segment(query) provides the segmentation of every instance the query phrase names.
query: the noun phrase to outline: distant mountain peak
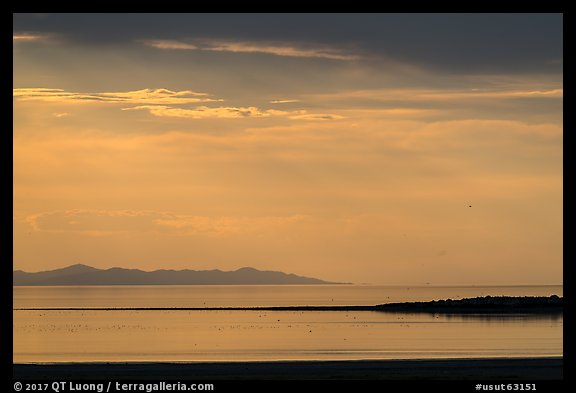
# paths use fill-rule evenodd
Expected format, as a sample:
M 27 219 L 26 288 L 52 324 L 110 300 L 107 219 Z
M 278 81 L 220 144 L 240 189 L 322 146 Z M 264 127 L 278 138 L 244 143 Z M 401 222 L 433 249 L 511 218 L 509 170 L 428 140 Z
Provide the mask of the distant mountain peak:
M 246 272 L 250 272 L 261 271 L 251 267 L 242 267 L 238 269 L 237 268 L 236 272 L 241 272 L 239 271 Z
M 77 263 L 61 269 L 59 270 L 101 270 L 84 264 L 78 263 Z
M 234 271 L 208 270 L 199 271 L 193 270 L 164 270 L 146 271 L 116 267 L 104 270 L 81 264 L 76 264 L 64 268 L 48 271 L 33 273 L 18 271 L 13 271 L 13 286 L 34 286 L 51 285 L 55 286 L 74 285 L 255 285 L 310 284 L 338 284 L 332 282 L 275 271 L 261 271 L 251 267 L 243 267 Z

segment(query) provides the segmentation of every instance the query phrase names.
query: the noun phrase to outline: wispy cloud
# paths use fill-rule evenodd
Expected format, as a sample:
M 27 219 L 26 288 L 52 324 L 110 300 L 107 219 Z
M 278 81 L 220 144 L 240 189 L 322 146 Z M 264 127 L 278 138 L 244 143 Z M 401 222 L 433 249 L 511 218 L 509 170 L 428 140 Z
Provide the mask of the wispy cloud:
M 180 215 L 167 219 L 160 219 L 153 221 L 157 225 L 175 230 L 185 235 L 197 235 L 201 234 L 214 235 L 228 235 L 253 232 L 268 230 L 305 221 L 308 217 L 303 215 L 281 216 L 251 217 L 216 217 L 198 216 Z
M 509 88 L 481 88 L 459 89 L 442 89 L 436 90 L 414 89 L 378 89 L 347 91 L 316 95 L 310 98 L 326 100 L 361 99 L 368 99 L 376 101 L 391 101 L 398 102 L 398 100 L 416 102 L 435 100 L 433 101 L 449 101 L 493 99 L 518 98 L 542 98 L 546 97 L 553 98 L 563 98 L 563 89 L 555 86 L 551 86 L 546 88 L 521 89 L 513 87 Z
M 301 102 L 300 100 L 294 99 L 286 99 L 282 100 L 273 100 L 269 102 L 272 104 L 279 104 L 290 103 L 294 103 Z
M 26 43 L 33 42 L 46 41 L 50 39 L 51 35 L 46 34 L 32 33 L 28 33 L 24 32 L 22 33 L 13 33 L 13 43 Z
M 189 90 L 179 91 L 173 91 L 165 89 L 145 89 L 133 91 L 119 92 L 101 92 L 91 93 L 69 92 L 62 89 L 44 88 L 17 88 L 13 90 L 13 97 L 19 100 L 32 101 L 30 100 L 60 102 L 94 102 L 117 103 L 144 104 L 186 104 L 191 103 L 223 101 L 220 99 L 207 98 L 208 94 L 195 92 Z
M 65 210 L 37 213 L 26 217 L 25 221 L 33 231 L 58 233 L 67 232 L 76 232 L 90 235 L 107 233 L 109 234 L 133 230 L 138 226 L 147 230 L 151 229 L 149 224 L 156 219 L 167 217 L 165 213 L 153 211 L 135 210 L 106 210 L 84 209 L 73 209 L 69 210 Z
M 146 232 L 154 232 L 169 235 L 191 236 L 198 235 L 221 236 L 265 230 L 298 223 L 306 220 L 307 216 L 300 215 L 280 216 L 248 217 L 180 215 L 168 212 L 147 210 L 114 210 L 74 209 L 38 213 L 28 216 L 23 220 L 34 232 L 61 233 L 75 233 L 87 236 L 108 236 L 125 233 Z
M 563 98 L 563 89 L 559 88 L 541 89 L 535 89 L 531 90 L 525 89 L 491 89 L 474 88 L 470 89 L 451 90 L 443 91 L 413 91 L 412 98 L 416 100 L 417 99 L 424 100 L 428 99 L 443 100 L 447 101 L 451 100 L 474 99 L 487 99 L 510 98 L 524 97 L 529 98 L 537 98 L 542 97 L 559 98 Z
M 506 92 L 501 93 L 501 96 L 520 97 L 548 97 L 563 98 L 563 89 L 550 89 L 548 90 L 536 90 L 514 91 L 506 93 Z
M 299 120 L 311 120 L 316 121 L 337 120 L 344 119 L 345 117 L 343 116 L 331 114 L 309 114 L 305 113 L 303 114 L 298 114 L 290 116 L 289 115 L 290 119 Z
M 223 118 L 227 119 L 236 118 L 261 117 L 268 117 L 281 111 L 264 111 L 256 107 L 212 107 L 200 106 L 193 109 L 188 109 L 157 105 L 145 105 L 128 108 L 124 108 L 121 110 L 148 110 L 152 115 L 160 117 L 173 117 L 199 119 L 212 118 Z
M 144 44 L 158 49 L 179 50 L 194 50 L 199 48 L 195 45 L 191 44 L 173 40 L 143 40 Z
M 296 120 L 335 120 L 344 118 L 343 116 L 331 114 L 319 114 L 309 113 L 305 110 L 284 111 L 275 109 L 262 109 L 255 106 L 221 107 L 198 106 L 194 108 L 185 108 L 172 106 L 183 104 L 211 102 L 223 102 L 223 99 L 209 98 L 207 93 L 200 93 L 189 90 L 175 91 L 164 89 L 148 89 L 120 92 L 70 92 L 62 89 L 48 88 L 14 88 L 13 93 L 14 99 L 22 101 L 36 101 L 66 103 L 105 103 L 128 104 L 142 104 L 137 106 L 121 108 L 125 111 L 136 110 L 146 110 L 151 114 L 158 117 L 166 117 L 200 119 L 215 118 L 226 119 L 245 118 L 284 117 Z M 69 116 L 69 112 L 57 112 L 52 115 L 59 118 Z M 293 102 L 298 102 L 298 100 L 276 100 L 274 104 Z
M 220 52 L 241 53 L 257 53 L 288 57 L 313 58 L 347 61 L 358 60 L 360 56 L 337 49 L 326 47 L 316 47 L 300 46 L 295 44 L 283 43 L 270 43 L 243 41 L 207 40 L 192 43 L 184 41 L 174 40 L 144 40 L 144 44 L 158 49 L 177 50 L 196 50 Z
M 329 48 L 307 48 L 283 44 L 270 45 L 253 42 L 238 42 L 216 41 L 203 50 L 239 53 L 260 53 L 291 57 L 320 58 L 335 60 L 354 60 L 359 59 L 357 55 L 350 54 Z
M 336 120 L 343 119 L 343 116 L 332 114 L 320 114 L 308 113 L 304 110 L 289 111 L 285 111 L 270 109 L 262 109 L 253 106 L 247 107 L 213 107 L 201 106 L 191 109 L 173 107 L 158 105 L 145 105 L 128 108 L 124 108 L 121 110 L 148 110 L 150 114 L 160 117 L 169 117 L 199 119 L 217 118 L 224 119 L 250 118 L 279 117 L 284 117 L 295 120 Z

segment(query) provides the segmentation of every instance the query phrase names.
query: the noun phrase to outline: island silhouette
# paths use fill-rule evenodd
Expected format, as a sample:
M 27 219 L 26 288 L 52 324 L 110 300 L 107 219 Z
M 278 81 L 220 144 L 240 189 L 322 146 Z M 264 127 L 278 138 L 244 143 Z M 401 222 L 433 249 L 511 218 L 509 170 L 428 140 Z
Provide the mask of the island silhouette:
M 37 272 L 25 272 L 21 270 L 13 271 L 13 286 L 70 286 L 93 285 L 292 285 L 341 284 L 343 283 L 330 282 L 315 278 L 306 277 L 277 271 L 261 271 L 247 266 L 234 271 L 208 270 L 164 270 L 146 271 L 116 267 L 108 269 L 100 269 L 81 264 L 76 264 L 63 268 L 54 270 Z

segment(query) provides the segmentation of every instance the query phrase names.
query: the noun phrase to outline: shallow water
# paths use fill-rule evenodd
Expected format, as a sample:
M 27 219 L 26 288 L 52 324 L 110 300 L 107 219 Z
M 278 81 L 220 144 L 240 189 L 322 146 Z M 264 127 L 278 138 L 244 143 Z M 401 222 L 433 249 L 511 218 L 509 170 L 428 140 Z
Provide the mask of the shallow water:
M 204 361 L 358 359 L 389 359 L 562 356 L 562 315 L 455 315 L 367 312 L 221 311 L 32 311 L 14 310 L 14 362 L 173 361 Z M 41 307 L 160 307 L 311 305 L 352 305 L 467 297 L 483 295 L 562 295 L 562 287 L 487 287 L 461 288 L 350 286 L 193 286 L 167 287 L 144 286 L 140 287 L 14 287 L 14 308 Z

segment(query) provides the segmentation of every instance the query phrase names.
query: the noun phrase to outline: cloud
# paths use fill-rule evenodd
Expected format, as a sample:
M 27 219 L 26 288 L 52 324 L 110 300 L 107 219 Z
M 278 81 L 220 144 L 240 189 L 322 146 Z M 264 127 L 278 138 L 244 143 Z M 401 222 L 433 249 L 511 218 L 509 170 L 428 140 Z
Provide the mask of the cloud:
M 301 102 L 300 100 L 294 99 L 286 99 L 284 100 L 274 100 L 270 101 L 271 104 L 275 104 L 292 103 Z
M 180 215 L 166 212 L 147 210 L 110 210 L 74 209 L 39 213 L 27 216 L 24 220 L 35 232 L 60 233 L 75 233 L 88 236 L 108 236 L 117 234 L 150 232 L 161 233 L 168 235 L 203 235 L 220 236 L 256 232 L 299 223 L 307 220 L 307 215 L 251 217 L 217 217 L 186 215 Z
M 308 113 L 304 110 L 290 111 L 283 111 L 271 109 L 262 109 L 253 106 L 247 107 L 213 107 L 201 106 L 191 109 L 180 108 L 158 105 L 144 105 L 128 108 L 124 108 L 121 110 L 147 110 L 153 115 L 159 117 L 169 117 L 199 119 L 217 118 L 224 119 L 247 118 L 284 117 L 295 120 L 336 120 L 343 119 L 343 116 L 332 114 L 318 114 Z
M 535 86 L 532 88 L 524 88 L 520 89 L 513 86 L 504 86 L 496 88 L 445 89 L 433 89 L 435 90 L 403 88 L 405 89 L 376 89 L 345 91 L 333 93 L 312 95 L 310 98 L 321 99 L 325 101 L 342 100 L 369 100 L 382 103 L 387 102 L 392 102 L 396 104 L 401 101 L 404 102 L 446 102 L 466 100 L 489 100 L 503 98 L 563 98 L 563 89 L 553 85 L 551 86 Z
M 158 49 L 173 50 L 195 50 L 236 53 L 256 53 L 287 57 L 316 58 L 335 60 L 348 61 L 356 60 L 360 58 L 358 55 L 344 52 L 337 49 L 325 47 L 304 47 L 292 44 L 284 43 L 265 43 L 245 41 L 205 40 L 199 43 L 192 43 L 174 40 L 144 40 L 144 44 Z
M 263 111 L 256 107 L 212 107 L 200 106 L 193 109 L 187 109 L 156 105 L 145 105 L 128 108 L 124 108 L 121 110 L 148 110 L 152 115 L 160 117 L 172 117 L 197 119 L 216 118 L 230 119 L 233 118 L 267 117 L 277 114 L 281 111 Z
M 41 232 L 59 233 L 68 232 L 75 232 L 87 234 L 109 234 L 130 231 L 134 230 L 136 227 L 140 227 L 144 230 L 150 230 L 150 223 L 155 219 L 166 216 L 162 212 L 150 211 L 115 210 L 72 209 L 71 210 L 44 212 L 28 216 L 25 220 L 31 227 L 34 231 Z
M 209 47 L 202 49 L 213 51 L 239 53 L 259 53 L 270 54 L 278 56 L 312 58 L 319 58 L 335 60 L 356 60 L 360 57 L 356 55 L 344 53 L 340 51 L 328 48 L 305 48 L 284 44 L 269 45 L 255 42 L 241 42 L 219 41 L 213 41 Z
M 207 98 L 208 94 L 195 92 L 189 90 L 179 91 L 173 91 L 165 89 L 145 89 L 133 91 L 119 92 L 85 93 L 69 92 L 62 89 L 44 88 L 15 88 L 13 91 L 13 97 L 19 100 L 27 101 L 70 102 L 94 102 L 117 103 L 144 104 L 180 104 L 221 101 L 220 99 L 215 99 Z
M 190 44 L 178 41 L 170 40 L 144 40 L 143 42 L 144 44 L 158 49 L 179 50 L 194 50 L 199 48 L 195 45 Z
M 59 112 L 57 113 L 53 113 L 53 116 L 57 118 L 61 118 L 71 116 L 71 114 L 66 112 Z
M 563 98 L 563 89 L 550 89 L 548 90 L 538 90 L 518 91 L 514 91 L 507 93 L 502 93 L 501 96 L 520 97 L 548 97 Z
M 27 43 L 34 42 L 45 41 L 49 40 L 51 36 L 49 34 L 29 33 L 13 33 L 13 44 L 20 43 Z
M 563 89 L 559 88 L 554 88 L 542 90 L 510 89 L 483 89 L 473 88 L 468 90 L 462 89 L 458 90 L 438 91 L 422 91 L 414 92 L 414 98 L 419 99 L 453 100 L 470 99 L 490 99 L 499 98 L 530 97 L 537 98 L 541 97 L 562 98 L 563 96 Z
M 88 93 L 69 92 L 62 89 L 48 88 L 15 88 L 12 95 L 16 100 L 25 101 L 61 102 L 97 102 L 123 104 L 145 104 L 132 107 L 122 108 L 122 110 L 147 110 L 153 115 L 159 117 L 169 117 L 198 119 L 217 118 L 224 119 L 276 117 L 285 117 L 296 120 L 335 120 L 345 118 L 341 116 L 332 114 L 309 114 L 305 110 L 285 111 L 273 109 L 261 109 L 255 106 L 235 107 L 217 107 L 199 106 L 191 109 L 168 106 L 173 105 L 206 102 L 222 102 L 222 99 L 207 98 L 208 94 L 195 92 L 189 90 L 175 91 L 164 89 L 144 89 L 135 91 Z M 63 117 L 71 115 L 66 112 L 52 114 L 56 117 Z M 272 103 L 296 102 L 299 100 L 279 100 Z
M 522 79 L 517 80 L 505 78 L 491 82 L 472 78 L 468 81 L 458 82 L 459 86 L 468 84 L 469 88 L 452 88 L 448 87 L 436 89 L 406 88 L 381 88 L 357 90 L 347 90 L 301 96 L 308 104 L 329 107 L 340 115 L 356 118 L 363 116 L 416 120 L 421 119 L 430 121 L 449 120 L 460 120 L 474 118 L 488 120 L 520 120 L 535 123 L 560 123 L 562 118 L 562 105 L 563 91 L 562 86 L 555 82 L 542 82 L 536 81 L 523 83 Z
M 246 218 L 248 217 L 217 217 L 195 216 L 178 216 L 168 219 L 161 219 L 155 220 L 155 224 L 177 230 L 182 234 L 193 235 L 201 234 L 226 235 L 257 232 L 270 230 L 276 228 L 305 221 L 308 216 L 298 215 L 293 216 L 275 217 L 276 216 Z
M 289 116 L 290 119 L 299 120 L 310 120 L 315 121 L 338 120 L 346 118 L 343 116 L 331 114 L 299 114 L 295 115 Z

